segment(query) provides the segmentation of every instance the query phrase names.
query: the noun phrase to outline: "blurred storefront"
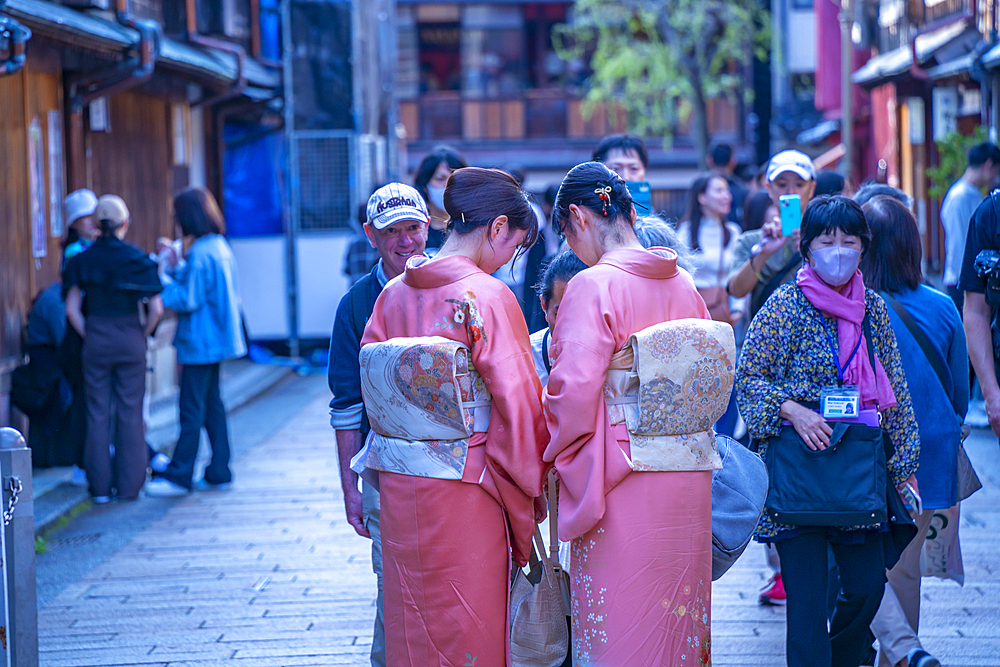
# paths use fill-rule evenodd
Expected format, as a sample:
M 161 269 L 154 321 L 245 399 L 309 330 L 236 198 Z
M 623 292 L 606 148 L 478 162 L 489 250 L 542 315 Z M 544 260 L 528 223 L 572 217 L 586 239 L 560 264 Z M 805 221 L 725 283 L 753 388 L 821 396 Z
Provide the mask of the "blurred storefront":
M 590 116 L 584 112 L 583 100 L 590 71 L 585 59 L 562 60 L 553 42 L 553 31 L 571 16 L 573 2 L 555 1 L 514 3 L 509 1 L 432 3 L 397 0 L 399 119 L 405 129 L 407 170 L 412 172 L 423 156 L 437 144 L 446 143 L 460 150 L 473 165 L 519 165 L 526 171 L 528 188 L 537 191 L 560 181 L 570 167 L 589 158 L 595 144 L 604 134 L 629 131 L 625 113 L 599 105 Z M 676 127 L 671 146 L 664 150 L 662 137 L 647 137 L 651 166 L 649 178 L 660 199 L 677 209 L 676 198 L 663 196 L 689 187 L 699 159 L 687 126 Z M 740 161 L 755 162 L 755 151 L 744 139 L 743 118 L 737 106 L 725 100 L 710 103 L 709 124 L 714 140 L 734 144 Z

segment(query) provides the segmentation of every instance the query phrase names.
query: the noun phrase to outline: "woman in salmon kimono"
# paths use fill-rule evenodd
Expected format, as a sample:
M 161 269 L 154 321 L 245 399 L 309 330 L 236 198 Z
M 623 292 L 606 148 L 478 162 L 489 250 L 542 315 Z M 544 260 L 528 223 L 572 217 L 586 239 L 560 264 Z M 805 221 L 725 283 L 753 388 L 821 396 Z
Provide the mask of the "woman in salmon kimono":
M 578 256 L 590 267 L 576 275 L 566 288 L 553 336 L 552 366 L 544 398 L 551 439 L 543 458 L 555 464 L 560 480 L 558 525 L 560 540 L 572 540 L 571 597 L 574 666 L 710 665 L 711 521 L 711 470 L 721 467 L 708 414 L 690 415 L 684 401 L 695 393 L 721 415 L 733 384 L 733 350 L 728 352 L 707 333 L 729 325 L 702 322 L 711 317 L 688 272 L 677 268 L 677 253 L 666 248 L 643 249 L 633 230 L 636 213 L 624 181 L 600 163 L 590 162 L 571 169 L 560 187 L 553 213 L 554 222 Z M 633 365 L 630 337 L 650 326 L 682 319 L 658 344 L 686 354 L 689 379 L 677 385 L 664 415 L 672 424 L 659 438 L 631 441 L 621 386 Z M 653 440 L 661 444 L 653 451 L 644 444 Z M 656 351 L 644 364 L 656 364 Z
M 412 470 L 387 459 L 369 456 L 367 466 L 377 468 L 381 495 L 385 625 L 388 664 L 397 667 L 460 666 L 495 667 L 509 664 L 507 615 L 511 553 L 518 563 L 526 564 L 535 525 L 534 499 L 540 496 L 545 469 L 540 458 L 548 438 L 526 325 L 516 298 L 505 284 L 489 275 L 537 239 L 537 221 L 522 190 L 508 173 L 498 170 L 464 168 L 451 175 L 443 200 L 451 217 L 449 237 L 434 259 L 410 258 L 403 275 L 385 285 L 367 325 L 362 346 L 404 337 L 439 336 L 466 345 L 469 359 L 492 398 L 487 429 L 477 419 L 473 435 L 442 448 L 438 440 L 428 442 L 425 451 L 438 458 L 426 458 Z M 420 367 L 398 368 L 409 380 L 405 390 L 415 396 L 433 380 L 434 355 L 421 355 Z M 365 401 L 374 431 L 379 431 L 379 397 L 366 390 Z M 456 472 L 449 480 L 441 467 L 453 466 Z M 366 349 L 362 347 L 362 373 L 364 382 Z M 444 397 L 432 394 L 430 408 Z

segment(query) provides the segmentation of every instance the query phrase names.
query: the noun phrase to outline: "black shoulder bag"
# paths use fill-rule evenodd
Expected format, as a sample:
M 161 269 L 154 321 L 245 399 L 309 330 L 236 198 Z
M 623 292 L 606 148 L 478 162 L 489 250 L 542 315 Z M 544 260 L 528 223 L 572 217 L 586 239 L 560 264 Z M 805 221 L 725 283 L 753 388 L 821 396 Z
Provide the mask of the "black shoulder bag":
M 834 422 L 829 448 L 819 451 L 811 451 L 791 425 L 784 426 L 778 436 L 770 439 L 765 459 L 770 481 L 766 504 L 767 513 L 778 523 L 797 526 L 835 526 L 846 527 L 882 523 L 887 520 L 887 486 L 886 453 L 882 429 L 858 423 Z M 871 364 L 874 369 L 874 353 L 866 314 L 863 322 Z

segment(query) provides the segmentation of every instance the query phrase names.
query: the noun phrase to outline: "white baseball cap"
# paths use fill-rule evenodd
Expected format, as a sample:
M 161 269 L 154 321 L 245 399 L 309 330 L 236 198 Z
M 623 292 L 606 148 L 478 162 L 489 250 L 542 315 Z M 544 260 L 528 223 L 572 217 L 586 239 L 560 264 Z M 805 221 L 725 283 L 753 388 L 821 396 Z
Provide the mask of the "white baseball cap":
M 113 227 L 117 227 L 130 218 L 130 214 L 126 204 L 118 195 L 101 195 L 96 208 L 95 217 L 99 223 L 107 220 L 111 222 Z
M 771 182 L 781 173 L 788 171 L 795 173 L 805 180 L 815 180 L 816 176 L 815 168 L 811 159 L 800 151 L 788 149 L 775 154 L 769 161 L 766 176 L 767 181 Z
M 79 189 L 67 195 L 64 199 L 64 207 L 67 226 L 71 226 L 78 219 L 95 214 L 98 203 L 98 199 L 96 195 L 92 190 L 85 189 Z
M 414 220 L 426 222 L 430 219 L 427 207 L 422 197 L 417 190 L 410 186 L 400 183 L 391 183 L 380 188 L 370 197 L 367 207 L 367 222 L 380 230 L 402 220 Z

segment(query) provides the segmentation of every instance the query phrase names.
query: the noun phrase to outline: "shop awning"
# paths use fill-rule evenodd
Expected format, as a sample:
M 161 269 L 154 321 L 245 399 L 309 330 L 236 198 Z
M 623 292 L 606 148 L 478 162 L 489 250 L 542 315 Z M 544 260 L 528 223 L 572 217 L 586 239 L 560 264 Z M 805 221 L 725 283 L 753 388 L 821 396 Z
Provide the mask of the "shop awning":
M 840 130 L 840 119 L 822 121 L 811 128 L 803 131 L 798 134 L 795 142 L 801 145 L 806 145 L 818 143 Z
M 118 58 L 123 51 L 139 44 L 138 32 L 102 17 L 82 12 L 43 0 L 8 0 L 3 12 L 29 26 L 38 35 L 79 48 Z M 160 55 L 156 65 L 180 73 L 208 80 L 217 85 L 227 85 L 235 82 L 238 76 L 236 56 L 218 49 L 197 47 L 165 37 L 160 46 Z M 273 90 L 281 84 L 280 73 L 263 66 L 251 58 L 246 58 L 244 72 L 250 86 Z
M 988 69 L 995 69 L 1000 68 L 1000 41 L 998 43 L 992 46 L 982 57 L 982 64 Z
M 961 21 L 916 37 L 915 49 L 917 58 L 917 63 L 920 67 L 935 66 L 953 61 L 970 53 L 980 38 L 979 33 L 965 22 Z M 851 82 L 870 88 L 887 82 L 906 73 L 910 69 L 913 59 L 913 48 L 909 44 L 873 57 L 862 67 L 855 71 L 851 78 Z

